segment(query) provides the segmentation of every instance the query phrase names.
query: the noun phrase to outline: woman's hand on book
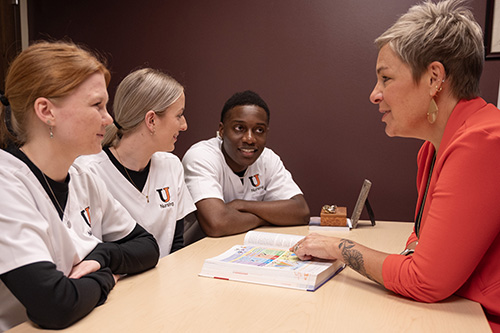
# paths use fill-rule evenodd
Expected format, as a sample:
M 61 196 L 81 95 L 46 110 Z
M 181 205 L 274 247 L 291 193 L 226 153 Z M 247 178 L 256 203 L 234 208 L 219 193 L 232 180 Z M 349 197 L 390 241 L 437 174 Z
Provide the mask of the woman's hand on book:
M 332 260 L 338 259 L 338 255 L 336 249 L 336 245 L 340 239 L 333 237 L 328 237 L 320 234 L 312 233 L 307 236 L 298 242 L 289 250 L 292 251 L 302 260 L 310 260 L 314 258 L 319 258 L 323 259 Z

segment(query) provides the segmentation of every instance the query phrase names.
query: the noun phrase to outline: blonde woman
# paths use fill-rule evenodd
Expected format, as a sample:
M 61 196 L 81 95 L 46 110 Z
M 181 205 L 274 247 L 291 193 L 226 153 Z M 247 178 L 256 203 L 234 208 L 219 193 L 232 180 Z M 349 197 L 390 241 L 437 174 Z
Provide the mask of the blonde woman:
M 144 68 L 131 73 L 119 84 L 114 101 L 114 124 L 107 127 L 103 152 L 96 155 L 80 157 L 76 164 L 86 165 L 106 182 L 110 191 L 142 226 L 154 235 L 160 246 L 160 256 L 162 257 L 181 248 L 183 244 L 184 217 L 196 209 L 184 181 L 184 175 L 182 165 L 177 157 L 169 152 L 173 151 L 180 132 L 187 130 L 187 123 L 184 116 L 185 102 L 184 89 L 176 80 L 166 74 L 154 69 Z
M 105 184 L 97 177 L 72 164 L 78 155 L 100 152 L 106 125 L 113 122 L 106 109 L 108 97 L 106 88 L 111 76 L 106 67 L 90 53 L 71 43 L 55 42 L 40 42 L 27 48 L 11 63 L 5 83 L 6 91 L 0 98 L 0 210 L 0 332 L 29 319 L 44 328 L 62 329 L 88 314 L 93 308 L 103 303 L 121 274 L 139 273 L 155 266 L 159 256 L 159 249 L 154 237 L 137 224 L 130 215 L 107 191 Z

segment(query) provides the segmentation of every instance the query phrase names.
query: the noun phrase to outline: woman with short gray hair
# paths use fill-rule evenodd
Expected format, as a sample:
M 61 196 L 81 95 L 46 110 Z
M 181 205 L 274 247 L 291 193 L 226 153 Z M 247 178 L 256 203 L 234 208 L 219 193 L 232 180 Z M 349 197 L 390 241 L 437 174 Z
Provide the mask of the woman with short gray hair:
M 423 302 L 437 302 L 455 294 L 482 304 L 493 331 L 500 332 L 500 226 L 500 208 L 498 201 L 500 186 L 500 109 L 478 97 L 480 76 L 482 72 L 484 56 L 482 31 L 463 1 L 448 0 L 436 3 L 428 1 L 413 7 L 375 41 L 380 49 L 376 66 L 377 82 L 369 100 L 378 105 L 387 136 L 409 137 L 425 140 L 418 155 L 417 187 L 418 191 L 414 231 L 408 239 L 406 249 L 400 254 L 383 253 L 363 246 L 350 240 L 311 234 L 292 247 L 301 259 L 316 257 L 340 260 L 366 277 L 401 295 Z

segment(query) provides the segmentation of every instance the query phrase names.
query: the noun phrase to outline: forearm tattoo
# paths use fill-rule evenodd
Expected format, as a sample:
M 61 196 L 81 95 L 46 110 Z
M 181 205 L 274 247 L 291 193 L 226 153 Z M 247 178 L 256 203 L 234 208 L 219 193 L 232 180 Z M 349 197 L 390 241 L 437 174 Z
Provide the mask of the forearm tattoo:
M 355 249 L 355 243 L 350 240 L 346 239 L 341 239 L 339 246 L 344 262 L 350 267 L 354 270 L 373 281 L 377 282 L 367 273 L 365 268 L 364 263 L 363 255 L 359 251 Z

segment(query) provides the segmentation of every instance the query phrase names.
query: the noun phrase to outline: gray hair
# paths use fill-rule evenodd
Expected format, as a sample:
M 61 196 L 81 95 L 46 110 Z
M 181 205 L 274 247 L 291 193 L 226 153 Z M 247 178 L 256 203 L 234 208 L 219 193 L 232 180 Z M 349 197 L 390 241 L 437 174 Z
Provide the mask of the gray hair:
M 470 10 L 464 6 L 465 0 L 447 0 L 435 3 L 428 0 L 410 8 L 407 13 L 401 16 L 396 23 L 374 41 L 380 50 L 387 43 L 397 55 L 412 68 L 413 78 L 417 83 L 431 62 L 436 61 L 443 63 L 446 73 L 446 79 L 451 85 L 451 92 L 457 99 L 471 99 L 479 96 L 479 82 L 484 63 L 484 53 L 483 36 L 481 28 L 474 18 Z
M 157 70 L 149 68 L 144 68 L 135 71 L 126 76 L 119 85 L 116 92 L 113 105 L 114 118 L 115 122 L 107 127 L 105 136 L 103 141 L 103 145 L 116 146 L 123 134 L 133 132 L 144 120 L 146 113 L 152 109 L 159 117 L 165 112 L 167 108 L 177 100 L 185 89 L 173 78 L 167 74 Z M 115 127 L 117 122 L 120 128 Z

